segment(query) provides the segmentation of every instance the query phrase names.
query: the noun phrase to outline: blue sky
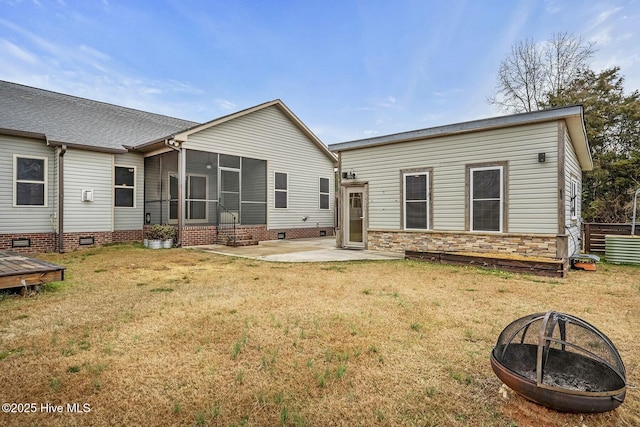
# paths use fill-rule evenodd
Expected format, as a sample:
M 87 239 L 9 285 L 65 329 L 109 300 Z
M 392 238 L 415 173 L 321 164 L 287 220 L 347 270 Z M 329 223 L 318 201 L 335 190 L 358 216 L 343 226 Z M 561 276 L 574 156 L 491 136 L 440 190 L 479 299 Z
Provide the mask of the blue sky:
M 621 67 L 628 91 L 640 89 L 640 2 L 613 0 L 596 1 L 505 1 L 453 0 L 445 1 L 261 0 L 196 0 L 0 0 L 0 79 L 201 122 L 271 100 L 279 98 L 327 144 L 489 117 L 502 114 L 485 101 L 495 86 L 498 67 L 515 42 L 529 38 L 542 42 L 555 32 L 567 32 L 596 43 L 597 52 L 591 64 L 595 72 L 616 65 Z

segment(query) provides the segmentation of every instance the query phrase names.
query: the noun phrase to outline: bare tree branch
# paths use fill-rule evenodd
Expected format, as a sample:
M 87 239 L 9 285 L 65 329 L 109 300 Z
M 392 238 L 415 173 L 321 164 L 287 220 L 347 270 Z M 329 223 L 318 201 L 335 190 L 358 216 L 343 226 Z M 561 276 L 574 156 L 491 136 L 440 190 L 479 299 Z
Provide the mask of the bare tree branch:
M 588 68 L 589 62 L 595 51 L 594 44 L 585 42 L 582 38 L 573 36 L 566 33 L 552 34 L 551 40 L 541 43 L 536 43 L 531 39 L 520 41 L 513 45 L 510 52 L 500 65 L 497 78 L 497 85 L 493 95 L 488 98 L 488 102 L 507 112 L 522 112 L 533 111 L 544 108 L 548 103 L 549 96 L 558 95 L 577 75 L 579 71 Z

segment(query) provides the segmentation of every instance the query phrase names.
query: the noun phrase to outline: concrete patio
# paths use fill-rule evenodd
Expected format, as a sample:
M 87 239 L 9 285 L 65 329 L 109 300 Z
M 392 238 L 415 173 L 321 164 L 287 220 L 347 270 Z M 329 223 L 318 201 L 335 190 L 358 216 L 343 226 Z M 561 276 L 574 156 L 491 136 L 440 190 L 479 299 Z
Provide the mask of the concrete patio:
M 256 246 L 233 247 L 221 245 L 210 245 L 192 246 L 192 248 L 218 254 L 241 257 L 274 262 L 319 262 L 342 261 L 373 260 L 391 260 L 404 258 L 404 253 L 385 253 L 374 251 L 336 248 L 336 241 L 334 236 L 320 238 L 262 241 Z

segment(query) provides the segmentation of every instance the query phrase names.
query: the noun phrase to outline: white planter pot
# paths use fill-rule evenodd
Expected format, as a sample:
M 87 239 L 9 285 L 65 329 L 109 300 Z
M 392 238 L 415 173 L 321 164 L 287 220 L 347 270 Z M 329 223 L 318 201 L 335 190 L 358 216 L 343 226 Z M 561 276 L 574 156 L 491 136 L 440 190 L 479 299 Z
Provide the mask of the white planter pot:
M 148 248 L 151 249 L 161 249 L 163 244 L 162 241 L 163 240 L 154 240 L 150 239 L 148 242 Z
M 167 239 L 162 241 L 162 247 L 168 249 L 172 248 L 174 243 L 173 239 Z

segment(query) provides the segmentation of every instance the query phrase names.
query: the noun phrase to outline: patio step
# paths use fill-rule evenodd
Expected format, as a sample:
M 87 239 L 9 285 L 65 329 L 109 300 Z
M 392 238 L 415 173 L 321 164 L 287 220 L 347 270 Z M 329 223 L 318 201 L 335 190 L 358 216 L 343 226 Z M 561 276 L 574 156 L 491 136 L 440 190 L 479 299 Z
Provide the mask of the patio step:
M 231 236 L 223 235 L 219 235 L 219 240 L 223 240 L 219 243 L 229 246 L 245 246 L 258 245 L 258 240 L 254 239 L 252 234 L 244 232 L 238 232 L 235 237 L 235 243 Z
M 236 240 L 235 245 L 236 246 L 246 246 L 257 245 L 259 244 L 258 240 L 250 239 L 248 240 Z M 229 241 L 228 243 L 227 241 L 227 246 L 234 246 L 233 242 Z

